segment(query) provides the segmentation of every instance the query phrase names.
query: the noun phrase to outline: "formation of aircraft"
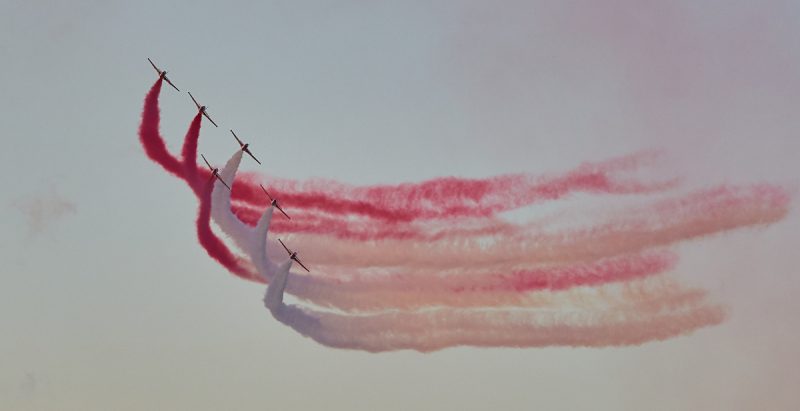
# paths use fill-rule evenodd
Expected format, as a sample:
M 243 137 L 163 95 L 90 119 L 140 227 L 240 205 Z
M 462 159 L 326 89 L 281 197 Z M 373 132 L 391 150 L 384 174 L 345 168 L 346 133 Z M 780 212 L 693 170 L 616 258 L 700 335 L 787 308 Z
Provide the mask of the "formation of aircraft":
M 201 156 L 211 173 L 210 180 L 217 179 L 230 191 L 232 187 L 226 183 L 219 174 L 219 169 L 212 166 L 203 154 Z M 240 146 L 241 151 L 247 154 L 260 165 L 261 163 L 253 154 L 249 148 L 249 143 L 245 143 L 237 136 L 233 130 L 229 130 Z M 270 201 L 269 205 L 278 209 L 287 219 L 291 220 L 291 218 L 279 204 L 276 198 L 273 198 L 262 184 L 259 185 Z M 216 127 L 219 127 L 211 118 L 207 112 L 207 106 L 201 105 L 198 102 L 190 92 L 188 93 L 200 113 L 204 116 Z M 300 260 L 296 251 L 292 251 L 284 244 L 282 240 L 277 239 L 289 255 L 290 259 L 298 263 L 304 269 L 308 272 L 310 271 Z M 180 91 L 166 76 L 167 72 L 159 69 L 149 57 L 148 60 L 152 66 L 157 72 L 160 78 L 165 81 L 178 91 Z
M 271 196 L 262 184 L 260 184 L 260 186 L 262 190 L 267 196 L 270 200 L 270 205 L 273 206 L 279 210 L 287 219 L 291 220 L 291 218 L 280 206 L 277 200 Z
M 249 143 L 243 143 L 233 131 L 234 130 L 230 130 L 232 134 L 236 140 L 239 144 L 242 151 L 246 153 L 252 158 L 260 165 L 261 164 L 259 160 L 250 152 L 249 147 Z
M 190 92 L 188 92 L 191 98 L 197 107 L 199 112 L 203 114 L 215 127 L 219 127 L 218 126 L 211 118 L 207 112 L 207 106 L 203 105 L 200 105 Z
M 310 272 L 310 270 L 302 263 L 297 255 L 299 254 L 295 251 L 290 250 L 282 241 L 282 240 L 278 239 L 278 240 L 285 250 L 286 250 L 290 257 L 290 259 L 295 261 L 296 262 L 304 269 L 308 272 Z
M 166 81 L 169 84 L 178 91 L 181 91 L 166 77 L 167 71 L 165 70 L 163 71 L 158 68 L 150 58 L 148 58 L 148 60 L 152 66 L 157 72 L 159 75 L 159 77 Z

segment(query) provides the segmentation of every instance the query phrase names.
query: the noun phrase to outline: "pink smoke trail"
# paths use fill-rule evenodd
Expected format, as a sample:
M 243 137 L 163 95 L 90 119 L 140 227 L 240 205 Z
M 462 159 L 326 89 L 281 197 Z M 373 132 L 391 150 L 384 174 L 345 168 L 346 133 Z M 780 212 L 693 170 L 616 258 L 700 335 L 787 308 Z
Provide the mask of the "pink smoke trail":
M 527 348 L 553 346 L 574 346 L 599 347 L 633 345 L 685 335 L 701 327 L 719 324 L 725 317 L 724 310 L 716 306 L 702 306 L 682 312 L 645 316 L 624 312 L 599 313 L 581 320 L 584 324 L 564 325 L 571 316 L 541 315 L 508 311 L 464 311 L 442 310 L 430 313 L 386 313 L 360 317 L 314 311 L 291 305 L 282 305 L 271 311 L 274 317 L 303 335 L 329 347 L 378 352 L 406 349 L 427 352 L 458 346 Z
M 448 267 L 454 260 L 471 267 L 492 265 L 508 261 L 545 263 L 549 264 L 588 261 L 615 255 L 639 252 L 651 248 L 664 246 L 741 227 L 769 224 L 781 220 L 788 212 L 789 198 L 785 190 L 768 183 L 744 187 L 721 186 L 698 191 L 676 198 L 660 201 L 639 209 L 625 210 L 608 222 L 588 228 L 545 233 L 523 230 L 518 234 L 494 238 L 490 244 L 477 239 L 455 237 L 423 244 L 413 241 L 393 240 L 373 241 L 329 240 L 326 236 L 303 235 L 291 235 L 292 242 L 303 242 L 305 254 L 318 265 L 346 267 L 397 267 Z
M 409 274 L 400 269 L 395 273 L 370 274 L 361 271 L 349 272 L 337 278 L 335 274 L 323 276 L 307 275 L 294 275 L 288 289 L 292 295 L 320 306 L 347 311 L 375 311 L 391 309 L 409 310 L 437 306 L 462 307 L 522 307 L 537 302 L 531 298 L 531 292 L 558 291 L 584 286 L 594 286 L 648 277 L 671 269 L 676 261 L 676 255 L 664 252 L 613 257 L 595 262 L 561 266 L 521 269 L 501 267 L 482 270 L 466 268 L 442 272 L 422 270 Z
M 392 312 L 355 316 L 317 311 L 283 303 L 283 290 L 287 284 L 291 262 L 280 266 L 276 279 L 268 286 L 264 303 L 276 319 L 321 344 L 332 347 L 377 352 L 405 349 L 427 352 L 460 345 L 491 347 L 541 347 L 554 345 L 595 347 L 631 345 L 683 335 L 702 327 L 719 323 L 725 318 L 725 311 L 719 307 L 703 303 L 696 292 L 674 286 L 670 289 L 660 289 L 652 296 L 628 293 L 623 295 L 631 300 L 620 306 L 610 303 L 588 310 L 555 311 L 551 310 L 463 309 L 446 308 L 413 312 Z M 664 304 L 658 299 L 666 299 L 668 303 Z

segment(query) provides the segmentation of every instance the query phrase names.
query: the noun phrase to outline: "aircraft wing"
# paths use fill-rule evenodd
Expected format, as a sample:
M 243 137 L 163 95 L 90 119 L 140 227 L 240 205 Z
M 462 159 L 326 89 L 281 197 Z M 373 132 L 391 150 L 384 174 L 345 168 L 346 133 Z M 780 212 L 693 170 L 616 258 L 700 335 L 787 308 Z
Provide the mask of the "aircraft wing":
M 156 66 L 150 58 L 147 58 L 150 63 L 152 66 L 159 74 L 159 76 L 161 72 Z
M 210 170 L 213 170 L 213 168 L 204 156 L 202 153 L 201 156 L 202 157 L 204 161 L 207 165 Z
M 270 200 L 271 202 L 273 199 L 266 189 L 264 187 L 261 183 L 260 186 L 265 193 L 268 197 Z
M 180 91 L 165 75 L 164 79 L 167 82 L 174 88 L 178 91 Z
M 216 177 L 224 186 L 230 190 L 231 190 L 231 188 L 217 173 Z
M 240 147 L 245 145 L 243 143 L 233 131 L 234 130 L 230 130 L 232 134 L 238 143 L 239 143 Z
M 246 153 L 252 158 L 260 165 L 261 164 L 259 160 L 248 150 L 250 149 L 246 150 Z
M 203 111 L 203 114 L 215 127 L 219 127 L 218 126 L 205 111 Z
M 287 252 L 288 253 L 291 255 L 291 250 L 289 250 L 287 246 L 283 243 L 281 239 L 278 239 L 278 240 L 283 247 Z
M 287 217 L 287 219 L 291 220 L 291 218 L 281 207 L 276 204 L 276 208 L 278 208 L 278 209 L 283 215 Z
M 310 270 L 304 265 L 303 264 L 298 258 L 293 259 L 304 269 L 308 272 L 310 273 Z
M 199 110 L 201 106 L 200 105 L 190 92 L 188 92 L 188 93 L 193 101 L 196 105 Z

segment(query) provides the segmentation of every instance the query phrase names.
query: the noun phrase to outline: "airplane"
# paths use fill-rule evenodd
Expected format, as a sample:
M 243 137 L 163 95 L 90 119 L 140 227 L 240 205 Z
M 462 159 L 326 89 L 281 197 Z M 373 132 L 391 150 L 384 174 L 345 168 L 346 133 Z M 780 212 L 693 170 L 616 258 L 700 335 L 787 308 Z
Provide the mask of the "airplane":
M 196 105 L 200 113 L 202 113 L 211 123 L 215 125 L 215 127 L 219 127 L 218 126 L 210 117 L 207 113 L 206 111 L 207 107 L 205 106 L 201 106 L 197 101 L 191 94 L 189 91 L 189 94 L 192 99 Z
M 279 238 L 278 240 L 289 255 L 291 259 L 298 263 L 298 264 L 308 272 L 311 272 L 308 268 L 304 266 L 297 256 L 297 252 L 295 251 L 291 251 Z
M 236 140 L 239 144 L 241 148 L 241 150 L 249 155 L 259 164 L 261 164 L 259 160 L 251 153 L 248 147 L 249 147 L 249 143 L 246 144 L 241 141 L 232 130 L 230 130 Z
M 277 201 L 277 199 L 274 199 L 267 191 L 261 183 L 260 186 L 265 193 L 268 197 L 271 200 L 270 205 L 275 206 L 279 211 L 285 215 L 287 219 L 291 220 L 291 219 L 288 215 L 280 206 Z
M 167 71 L 165 70 L 163 71 L 157 68 L 157 67 L 149 57 L 148 60 L 152 66 L 158 73 L 160 78 L 164 79 L 167 82 L 174 88 L 178 91 L 181 91 L 166 77 Z
M 231 189 L 220 176 L 219 173 L 218 168 L 213 168 L 204 156 L 204 155 L 201 154 L 201 156 L 207 165 L 209 169 L 212 173 L 211 179 L 215 178 L 216 177 L 224 185 L 230 190 Z

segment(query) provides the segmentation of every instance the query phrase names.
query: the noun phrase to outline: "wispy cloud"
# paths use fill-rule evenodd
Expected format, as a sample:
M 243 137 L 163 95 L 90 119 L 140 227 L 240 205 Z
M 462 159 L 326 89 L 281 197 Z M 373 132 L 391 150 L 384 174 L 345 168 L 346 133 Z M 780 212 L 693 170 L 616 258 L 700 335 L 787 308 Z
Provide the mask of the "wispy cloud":
M 29 230 L 30 235 L 37 235 L 41 234 L 49 227 L 53 224 L 77 212 L 77 207 L 75 203 L 53 190 L 43 194 L 38 194 L 28 198 L 15 201 L 12 205 L 25 216 Z

